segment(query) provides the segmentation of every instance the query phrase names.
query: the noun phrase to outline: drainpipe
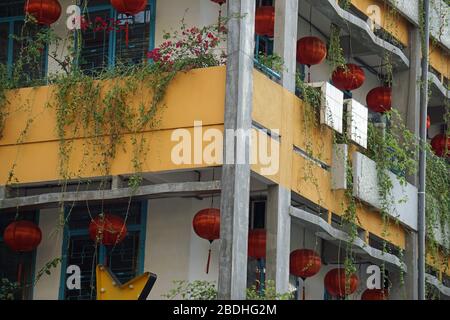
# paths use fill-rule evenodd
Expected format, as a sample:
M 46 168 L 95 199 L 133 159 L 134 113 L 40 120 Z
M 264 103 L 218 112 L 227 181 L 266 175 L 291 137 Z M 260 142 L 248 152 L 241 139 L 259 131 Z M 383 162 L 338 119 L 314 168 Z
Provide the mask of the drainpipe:
M 429 50 L 429 0 L 422 0 L 423 8 L 423 20 L 422 55 L 422 61 L 421 66 L 422 70 L 421 83 L 420 108 L 420 139 L 419 162 L 419 182 L 418 205 L 418 274 L 418 300 L 425 300 L 425 234 L 426 230 L 425 207 L 426 167 L 426 152 L 427 134 L 426 136 L 427 129 L 426 124 L 427 118 L 428 96 L 428 70 L 429 66 L 428 62 Z

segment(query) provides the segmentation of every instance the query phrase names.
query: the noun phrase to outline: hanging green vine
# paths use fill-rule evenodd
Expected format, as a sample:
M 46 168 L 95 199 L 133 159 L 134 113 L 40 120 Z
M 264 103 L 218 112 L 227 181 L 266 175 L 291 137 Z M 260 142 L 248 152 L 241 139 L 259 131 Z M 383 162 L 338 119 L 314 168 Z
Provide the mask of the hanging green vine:
M 328 50 L 327 55 L 327 61 L 332 71 L 339 67 L 345 67 L 346 63 L 346 60 L 344 56 L 344 51 L 341 45 L 340 35 L 342 30 L 337 26 L 335 24 L 331 24 L 330 31 L 330 37 Z

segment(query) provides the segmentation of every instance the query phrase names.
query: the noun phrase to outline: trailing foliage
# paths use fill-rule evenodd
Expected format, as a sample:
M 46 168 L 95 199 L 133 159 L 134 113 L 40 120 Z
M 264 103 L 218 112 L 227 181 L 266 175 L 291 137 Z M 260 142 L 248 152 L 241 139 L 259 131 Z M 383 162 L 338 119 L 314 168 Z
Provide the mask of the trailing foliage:
M 283 59 L 279 55 L 275 54 L 268 55 L 262 52 L 260 52 L 257 57 L 258 62 L 265 67 L 279 74 L 281 74 L 284 70 L 284 63 Z
M 161 297 L 171 300 L 175 299 L 192 300 L 216 300 L 218 296 L 216 285 L 214 282 L 204 281 L 197 281 L 199 280 L 191 282 L 185 281 L 174 281 L 174 288 L 170 290 L 168 294 L 165 294 Z M 274 281 L 267 280 L 262 291 L 255 286 L 247 289 L 246 295 L 247 300 L 289 300 L 293 299 L 293 293 L 288 293 L 280 294 L 276 292 Z
M 329 45 L 327 53 L 327 59 L 331 70 L 335 70 L 339 67 L 344 68 L 346 64 L 346 60 L 344 56 L 344 51 L 341 45 L 340 38 L 341 30 L 336 24 L 331 24 Z
M 18 283 L 14 283 L 5 278 L 4 278 L 0 280 L 0 301 L 3 300 L 14 300 L 15 296 L 19 289 L 19 287 Z
M 195 281 L 191 282 L 183 281 L 174 281 L 174 288 L 170 290 L 168 294 L 165 294 L 161 297 L 171 300 L 175 299 L 192 300 L 217 300 L 217 291 L 215 283 L 206 281 Z

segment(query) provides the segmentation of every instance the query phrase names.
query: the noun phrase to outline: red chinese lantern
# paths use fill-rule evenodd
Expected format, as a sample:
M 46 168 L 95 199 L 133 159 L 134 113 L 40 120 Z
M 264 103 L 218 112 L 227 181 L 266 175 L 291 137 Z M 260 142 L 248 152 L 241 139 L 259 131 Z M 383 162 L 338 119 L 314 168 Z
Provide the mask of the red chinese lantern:
M 322 40 L 316 37 L 311 36 L 301 38 L 297 42 L 297 49 L 296 58 L 298 63 L 308 66 L 308 82 L 311 82 L 311 66 L 316 65 L 322 63 L 325 59 L 327 54 L 327 50 L 326 45 Z
M 320 38 L 311 36 L 301 38 L 297 42 L 297 62 L 308 66 L 315 65 L 322 63 L 325 59 L 327 54 L 327 50 L 326 45 Z
M 301 278 L 305 281 L 306 279 L 315 275 L 320 271 L 321 265 L 321 259 L 319 255 L 315 251 L 306 249 L 302 249 L 293 251 L 290 255 L 290 273 L 295 276 Z M 304 301 L 306 296 L 305 291 L 305 285 L 303 285 L 303 299 Z
M 256 9 L 255 28 L 256 35 L 272 37 L 274 36 L 275 14 L 275 8 L 272 6 L 261 6 Z
M 30 221 L 14 221 L 6 227 L 3 236 L 5 244 L 11 249 L 16 252 L 29 252 L 34 250 L 40 243 L 42 239 L 42 233 L 40 229 L 37 225 Z
M 3 237 L 5 244 L 11 249 L 16 252 L 22 253 L 26 252 L 30 252 L 36 249 L 36 248 L 40 243 L 42 239 L 42 233 L 39 227 L 35 223 L 28 221 L 22 220 L 24 221 L 15 221 L 9 224 L 6 228 L 4 232 Z M 17 281 L 20 286 L 22 279 L 22 273 L 23 265 L 19 256 L 19 261 L 17 269 Z
M 266 257 L 266 230 L 264 229 L 254 229 L 249 231 L 248 244 L 248 256 L 258 260 L 267 258 Z
M 39 24 L 48 26 L 52 24 L 58 20 L 61 14 L 62 9 L 60 3 L 56 0 L 26 0 L 24 8 L 25 13 L 29 15 L 34 17 Z
M 324 281 L 327 292 L 331 295 L 335 297 L 342 298 L 348 295 L 352 294 L 356 291 L 358 284 L 358 277 L 353 273 L 348 280 L 347 278 L 345 269 L 341 268 L 337 268 L 328 272 L 325 277 Z
M 382 113 L 390 111 L 392 107 L 392 88 L 386 87 L 378 87 L 371 90 L 368 94 L 366 99 L 368 108 L 375 112 Z
M 135 15 L 140 12 L 144 11 L 146 6 L 148 2 L 147 0 L 111 0 L 111 5 L 120 13 L 130 15 Z
M 253 229 L 249 231 L 248 238 L 248 255 L 249 257 L 257 260 L 258 264 L 256 271 L 256 279 L 259 279 L 256 283 L 256 289 L 259 290 L 261 285 L 264 283 L 264 260 L 266 257 L 266 245 L 267 233 L 265 229 Z
M 436 155 L 440 157 L 450 156 L 450 137 L 448 137 L 444 134 L 438 134 L 432 139 L 431 144 L 433 150 Z
M 333 85 L 339 89 L 345 91 L 350 91 L 355 90 L 361 87 L 365 80 L 365 75 L 364 70 L 360 67 L 354 64 L 346 64 L 346 67 L 338 67 L 333 73 L 332 77 Z
M 107 214 L 103 215 L 100 215 L 90 222 L 89 229 L 88 229 L 90 237 L 92 240 L 100 243 L 106 246 L 112 246 L 117 244 L 123 241 L 126 236 L 127 232 L 127 228 L 125 223 L 123 219 L 115 215 Z
M 430 116 L 427 116 L 427 122 L 426 126 L 427 124 L 427 128 L 428 130 L 431 126 L 431 120 Z
M 315 251 L 306 249 L 297 250 L 293 251 L 290 255 L 290 273 L 295 276 L 304 279 L 311 277 L 315 275 L 320 271 L 321 265 L 321 259 L 319 255 Z
M 213 208 L 208 208 L 200 211 L 194 216 L 193 223 L 193 228 L 196 234 L 201 238 L 208 240 L 210 244 L 206 269 L 206 273 L 209 274 L 209 268 L 211 256 L 211 244 L 216 240 L 220 239 L 220 210 Z
M 365 290 L 361 297 L 361 300 L 388 300 L 388 294 L 387 290 L 381 289 L 369 289 Z

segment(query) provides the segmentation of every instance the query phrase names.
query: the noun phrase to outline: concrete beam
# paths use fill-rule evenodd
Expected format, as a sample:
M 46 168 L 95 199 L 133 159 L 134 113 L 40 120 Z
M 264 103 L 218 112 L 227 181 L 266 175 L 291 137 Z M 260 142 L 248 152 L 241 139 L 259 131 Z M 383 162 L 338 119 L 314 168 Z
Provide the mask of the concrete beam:
M 0 201 L 6 198 L 6 187 L 4 186 L 0 186 Z
M 130 188 L 122 188 L 111 190 L 78 191 L 62 193 L 51 193 L 32 196 L 13 198 L 0 199 L 0 209 L 12 208 L 30 206 L 38 206 L 56 204 L 63 202 L 68 202 L 89 201 L 102 200 L 125 199 L 130 197 L 137 198 L 141 198 L 174 194 L 181 194 L 201 192 L 219 192 L 221 189 L 221 181 L 208 181 L 206 182 L 193 182 L 171 183 L 154 185 L 142 186 L 136 189 Z
M 298 16 L 298 6 L 299 0 L 277 0 L 275 3 L 275 21 L 274 44 L 274 52 L 283 58 L 284 64 L 281 81 L 282 86 L 291 92 L 295 93 L 296 56 L 296 51 Z
M 112 187 L 110 188 L 114 190 L 122 188 L 124 184 L 123 178 L 120 176 L 112 176 L 111 186 Z
M 450 297 L 450 287 L 446 287 L 441 281 L 434 276 L 430 274 L 425 274 L 425 278 L 427 283 L 434 286 L 434 287 L 438 289 L 440 293 L 448 297 Z
M 342 242 L 348 243 L 351 238 L 348 233 L 333 227 L 320 217 L 300 209 L 291 206 L 290 211 L 291 216 L 298 219 L 311 230 L 324 239 L 331 242 L 335 242 L 336 246 L 340 247 Z M 375 262 L 385 262 L 398 269 L 402 268 L 406 272 L 408 271 L 406 265 L 397 257 L 389 253 L 386 253 L 370 246 L 360 238 L 356 238 L 352 243 L 353 251 L 361 255 L 365 255 L 369 259 Z
M 347 11 L 342 9 L 338 4 L 336 0 L 305 0 L 335 24 L 352 34 L 359 44 L 380 57 L 384 57 L 385 49 L 392 53 L 392 63 L 397 70 L 405 70 L 409 68 L 409 61 L 401 49 L 375 35 L 367 22 Z
M 252 126 L 253 86 L 253 56 L 255 44 L 254 42 L 255 0 L 228 0 L 227 4 L 228 14 L 231 18 L 228 22 L 228 33 L 227 52 L 228 50 L 224 125 L 226 132 L 224 142 L 224 163 L 222 169 L 221 224 L 221 236 L 218 293 L 219 299 L 246 299 L 247 252 L 249 208 L 250 178 L 250 130 Z
M 275 281 L 276 292 L 283 294 L 289 291 L 289 265 L 290 247 L 291 225 L 290 209 L 291 199 L 291 192 L 287 189 L 277 185 L 268 187 L 267 209 L 267 261 L 266 265 L 267 279 Z

